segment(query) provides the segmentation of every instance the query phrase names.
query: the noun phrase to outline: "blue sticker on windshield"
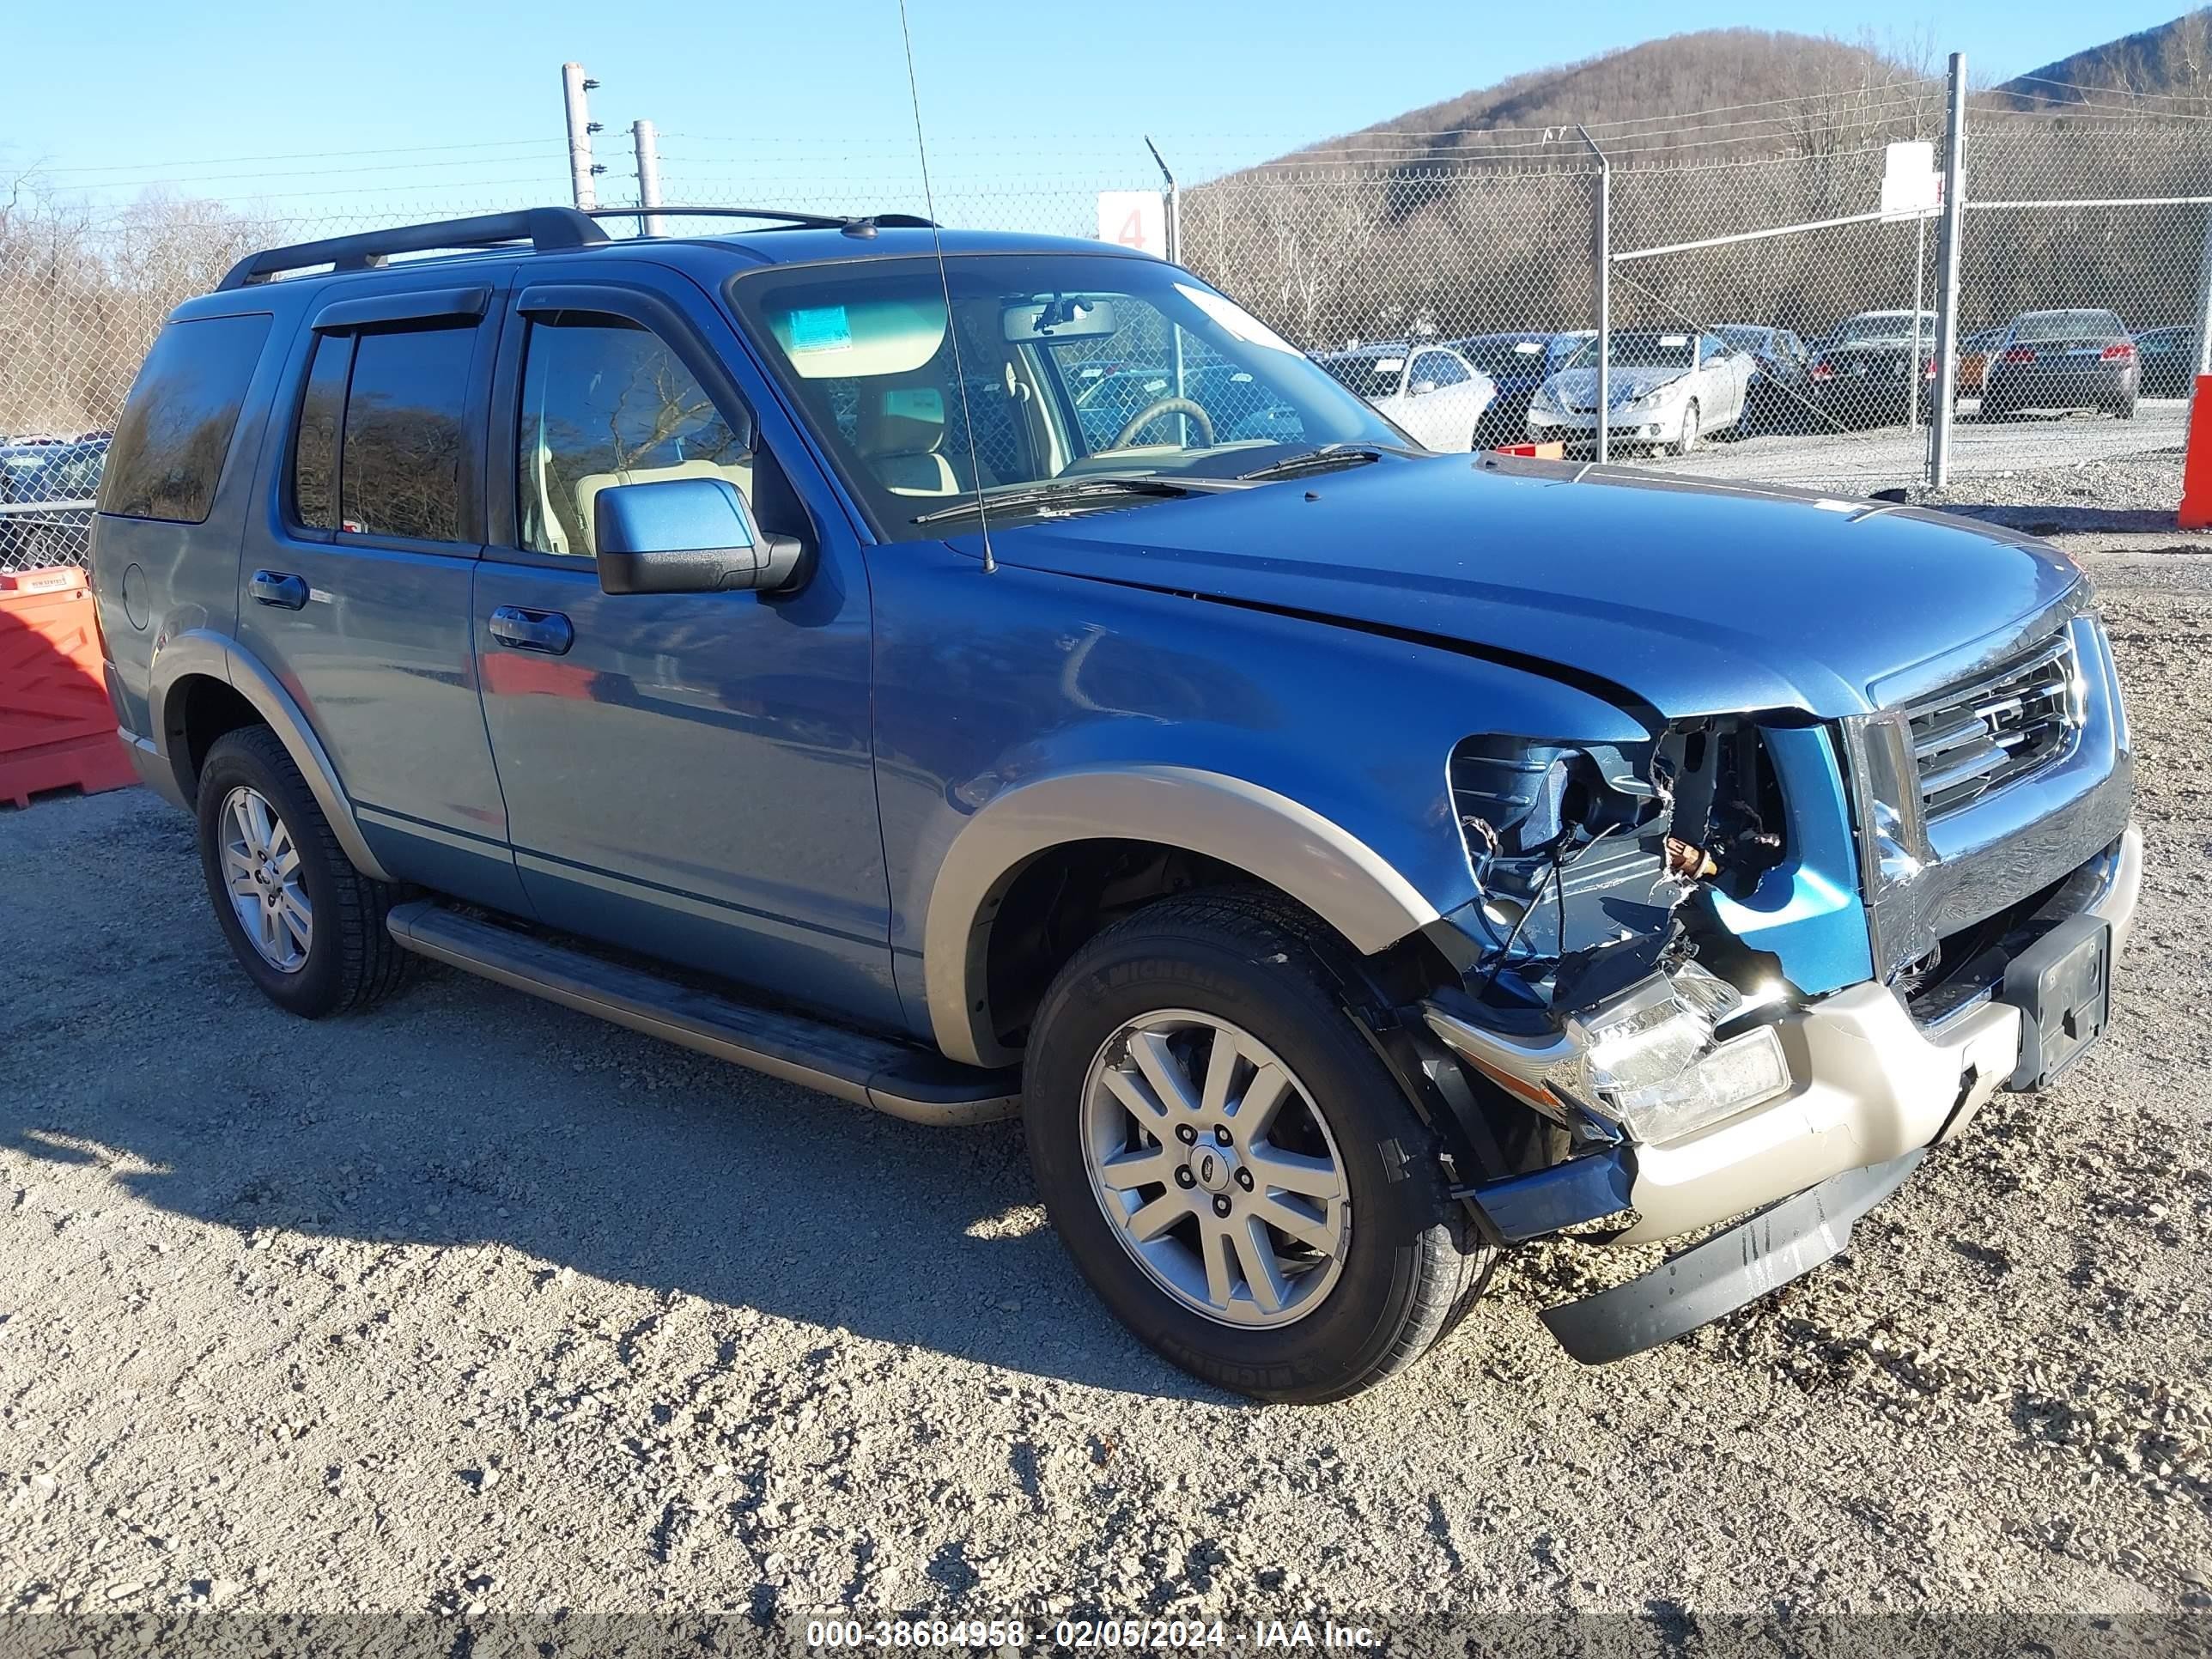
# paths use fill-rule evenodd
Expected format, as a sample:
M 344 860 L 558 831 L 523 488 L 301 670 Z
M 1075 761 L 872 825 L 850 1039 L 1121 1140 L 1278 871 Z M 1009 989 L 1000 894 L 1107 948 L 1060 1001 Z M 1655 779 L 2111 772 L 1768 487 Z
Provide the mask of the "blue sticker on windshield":
M 795 352 L 850 349 L 852 336 L 846 307 L 839 305 L 793 310 L 789 315 L 790 349 Z

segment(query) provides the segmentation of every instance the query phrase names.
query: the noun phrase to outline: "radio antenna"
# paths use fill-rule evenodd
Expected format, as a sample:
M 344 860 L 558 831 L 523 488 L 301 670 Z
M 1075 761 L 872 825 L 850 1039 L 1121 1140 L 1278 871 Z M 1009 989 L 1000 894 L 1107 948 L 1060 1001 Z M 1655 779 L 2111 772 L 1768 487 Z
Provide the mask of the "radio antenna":
M 926 211 L 930 222 L 946 315 L 946 325 L 952 352 L 952 363 L 971 466 L 982 548 L 982 571 L 990 574 L 997 568 L 992 546 L 980 464 L 946 265 L 929 173 L 906 0 L 899 0 L 899 14 L 925 197 Z

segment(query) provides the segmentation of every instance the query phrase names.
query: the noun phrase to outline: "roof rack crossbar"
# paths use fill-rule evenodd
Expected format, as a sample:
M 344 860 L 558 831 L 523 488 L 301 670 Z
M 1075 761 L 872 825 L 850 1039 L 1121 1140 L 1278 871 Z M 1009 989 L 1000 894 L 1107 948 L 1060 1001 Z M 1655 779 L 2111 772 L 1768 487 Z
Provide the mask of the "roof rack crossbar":
M 268 282 L 281 273 L 328 264 L 337 271 L 368 270 L 383 265 L 392 255 L 495 246 L 526 242 L 537 252 L 568 251 L 606 242 L 610 239 L 588 215 L 571 208 L 551 207 L 531 209 L 377 230 L 263 250 L 237 262 L 217 286 L 220 292 Z
M 879 213 L 866 215 L 836 215 L 781 210 L 724 206 L 654 204 L 649 206 L 604 206 L 583 210 L 591 218 L 725 217 L 764 221 L 796 228 L 844 229 L 861 226 L 924 228 L 934 228 L 933 221 L 922 216 L 902 213 Z

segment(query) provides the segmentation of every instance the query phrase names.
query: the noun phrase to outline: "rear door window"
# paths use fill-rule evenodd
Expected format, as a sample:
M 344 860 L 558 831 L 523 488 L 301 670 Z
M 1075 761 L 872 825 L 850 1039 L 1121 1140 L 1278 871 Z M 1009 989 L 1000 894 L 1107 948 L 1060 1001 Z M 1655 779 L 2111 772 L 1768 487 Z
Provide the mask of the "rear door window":
M 467 386 L 477 331 L 472 325 L 366 331 L 356 342 L 339 448 L 339 530 L 378 538 L 453 543 L 463 541 L 463 481 L 468 453 Z
M 243 400 L 271 325 L 269 313 L 255 313 L 173 322 L 165 328 L 141 369 L 110 445 L 100 510 L 118 516 L 195 524 L 204 522 L 242 409 Z

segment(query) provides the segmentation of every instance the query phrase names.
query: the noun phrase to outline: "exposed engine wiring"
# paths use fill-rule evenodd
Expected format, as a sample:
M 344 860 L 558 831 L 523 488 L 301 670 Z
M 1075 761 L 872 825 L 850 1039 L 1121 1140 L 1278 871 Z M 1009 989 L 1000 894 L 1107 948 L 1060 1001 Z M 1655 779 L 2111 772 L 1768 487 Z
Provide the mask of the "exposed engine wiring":
M 1553 883 L 1555 912 L 1560 929 L 1559 945 L 1564 947 L 1565 907 L 1564 873 L 1589 854 L 1601 842 L 1624 825 L 1615 822 L 1602 828 L 1570 857 L 1555 852 L 1547 877 Z M 1494 954 L 1482 983 L 1473 993 L 1479 1000 L 1494 987 L 1536 905 L 1534 896 L 1520 913 L 1503 945 Z M 1539 878 L 1533 893 L 1540 894 L 1545 878 Z

